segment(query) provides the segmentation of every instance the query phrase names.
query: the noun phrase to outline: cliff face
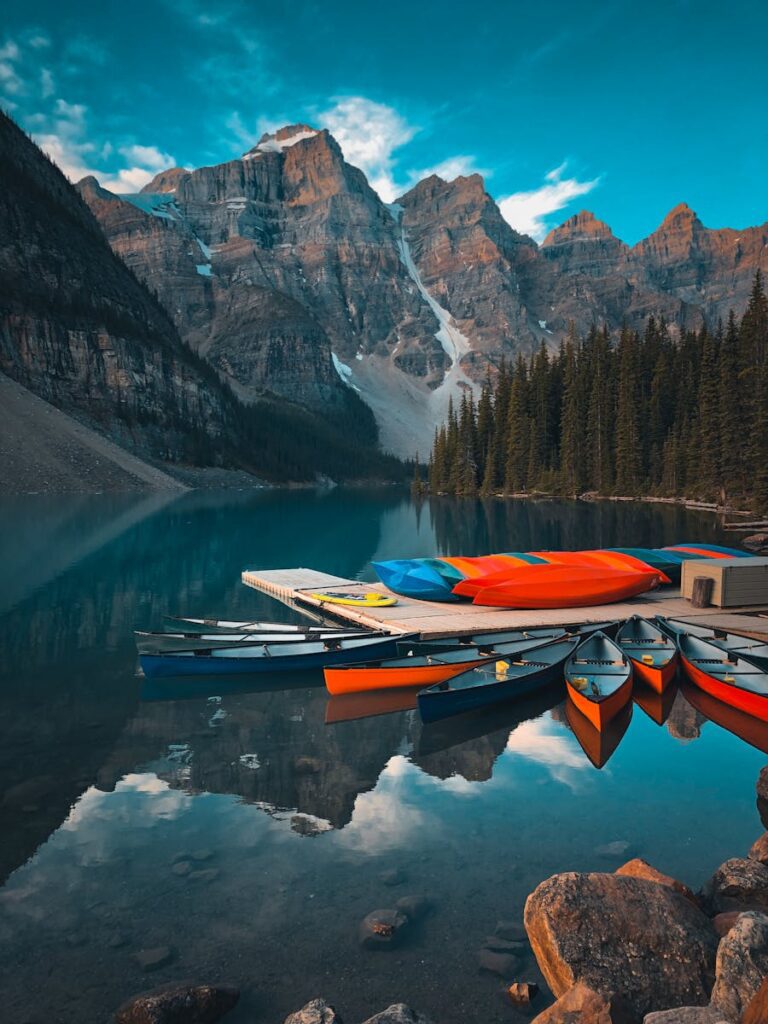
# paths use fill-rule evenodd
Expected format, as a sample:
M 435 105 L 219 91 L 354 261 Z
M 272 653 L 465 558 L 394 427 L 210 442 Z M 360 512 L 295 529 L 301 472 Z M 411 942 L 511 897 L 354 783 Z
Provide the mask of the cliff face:
M 674 331 L 743 310 L 754 270 L 766 264 L 768 228 L 707 230 L 687 207 L 677 207 L 650 237 L 630 248 L 586 210 L 557 227 L 540 245 L 509 227 L 478 174 L 446 182 L 435 176 L 423 180 L 391 206 L 382 203 L 359 170 L 349 165 L 329 132 L 297 124 L 266 136 L 240 159 L 191 171 L 176 167 L 159 174 L 139 196 L 114 197 L 87 180 L 79 186 L 116 252 L 159 297 L 185 341 L 228 377 L 238 394 L 249 401 L 267 389 L 327 411 L 344 402 L 343 381 L 352 385 L 376 413 L 385 446 L 404 455 L 425 450 L 450 398 L 477 387 L 490 365 L 545 344 L 556 347 L 572 322 L 584 333 L 594 323 L 641 328 L 649 314 L 665 317 Z
M 139 454 L 160 460 L 240 467 L 276 479 L 312 479 L 317 472 L 339 477 L 391 471 L 393 467 L 376 468 L 370 445 L 376 441 L 372 416 L 334 371 L 328 357 L 296 381 L 291 344 L 321 350 L 328 340 L 304 308 L 269 293 L 266 313 L 260 289 L 251 290 L 235 316 L 224 306 L 225 331 L 237 341 L 252 323 L 267 322 L 260 391 L 282 375 L 291 375 L 290 397 L 298 403 L 303 389 L 328 397 L 330 415 L 321 420 L 296 403 L 276 402 L 267 394 L 253 410 L 243 408 L 212 366 L 184 344 L 166 308 L 191 329 L 207 330 L 213 312 L 219 315 L 206 247 L 175 213 L 151 214 L 106 192 L 91 178 L 81 184 L 81 191 L 114 240 L 114 250 L 82 196 L 9 118 L 0 115 L 0 370 L 39 396 Z M 119 257 L 142 270 L 152 287 L 163 294 L 163 306 Z M 276 305 L 290 330 L 275 340 Z M 159 185 L 169 188 L 185 180 L 185 172 L 170 175 Z M 143 199 L 149 209 L 158 206 L 156 195 Z M 357 425 L 354 439 L 347 434 L 350 419 Z

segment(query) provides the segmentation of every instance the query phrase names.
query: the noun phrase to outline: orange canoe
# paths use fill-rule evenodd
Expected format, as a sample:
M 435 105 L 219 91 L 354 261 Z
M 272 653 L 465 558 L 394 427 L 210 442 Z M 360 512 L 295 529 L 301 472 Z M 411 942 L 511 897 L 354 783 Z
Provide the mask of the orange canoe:
M 538 551 L 530 553 L 545 558 L 551 563 L 575 566 L 604 566 L 624 571 L 654 572 L 658 575 L 660 583 L 670 584 L 671 580 L 665 573 L 634 556 L 627 553 L 597 549 L 593 550 L 573 551 Z
M 568 696 L 579 711 L 598 729 L 606 727 L 632 698 L 632 666 L 618 646 L 603 633 L 598 632 L 583 641 L 566 662 L 565 675 Z
M 658 586 L 658 573 L 654 571 L 645 572 L 623 571 L 606 567 L 557 565 L 538 565 L 516 570 L 507 580 L 494 585 L 485 586 L 474 596 L 474 605 L 531 609 L 580 607 L 600 605 L 629 599 Z
M 449 557 L 441 556 L 440 561 L 447 563 L 464 574 L 466 578 L 470 579 L 484 576 L 488 574 L 506 570 L 511 571 L 517 565 L 525 565 L 530 564 L 514 556 L 496 555 L 486 555 L 488 556 L 465 557 Z

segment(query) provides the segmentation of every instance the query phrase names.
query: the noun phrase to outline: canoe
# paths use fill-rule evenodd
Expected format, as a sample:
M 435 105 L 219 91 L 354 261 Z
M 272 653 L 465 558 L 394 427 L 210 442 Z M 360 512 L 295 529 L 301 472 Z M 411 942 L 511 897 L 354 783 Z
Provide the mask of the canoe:
M 325 710 L 325 724 L 329 725 L 416 709 L 418 688 L 401 688 L 395 689 L 348 693 L 329 696 Z
M 354 592 L 311 592 L 309 596 L 323 603 L 344 606 L 374 608 L 389 607 L 397 604 L 397 598 L 373 591 L 362 594 Z
M 632 717 L 632 703 L 628 702 L 606 726 L 599 729 L 579 710 L 571 699 L 567 698 L 565 704 L 566 721 L 588 759 L 598 770 L 603 768 L 615 751 L 626 733 Z
M 561 637 L 563 633 L 568 631 L 565 627 L 553 626 L 539 629 L 523 630 L 512 630 L 497 632 L 467 634 L 460 637 L 418 641 L 409 645 L 414 654 L 427 654 L 459 648 L 476 647 L 482 650 L 490 650 L 497 644 L 528 640 L 538 640 L 542 642 Z M 576 628 L 572 632 L 579 632 Z
M 533 645 L 526 650 L 503 659 L 492 658 L 461 673 L 422 690 L 418 696 L 418 705 L 422 720 L 426 723 L 525 697 L 562 679 L 564 664 L 582 641 L 577 635 Z
M 730 558 L 735 557 L 752 557 L 750 553 L 746 551 L 723 546 L 697 542 L 682 542 L 680 545 L 671 545 L 671 550 L 692 550 L 710 552 Z
M 476 605 L 532 609 L 579 607 L 600 605 L 630 599 L 659 585 L 656 571 L 642 572 L 623 572 L 619 570 L 585 566 L 541 565 L 518 570 L 507 581 L 482 588 L 473 599 Z
M 673 640 L 657 626 L 635 614 L 623 624 L 616 636 L 616 643 L 632 663 L 634 675 L 659 693 L 663 692 L 674 678 L 678 664 L 677 647 Z
M 371 661 L 337 667 L 329 667 L 324 673 L 326 687 L 331 694 L 337 694 L 404 687 L 427 687 L 464 672 L 483 661 L 494 661 L 501 657 L 513 657 L 543 642 L 537 638 L 498 644 L 489 649 L 468 647 L 425 654 L 408 654 L 381 660 Z
M 457 598 L 452 594 L 452 581 L 444 579 L 435 569 L 415 558 L 372 562 L 372 567 L 383 584 L 394 593 L 422 600 L 455 602 Z
M 676 619 L 668 619 L 662 616 L 657 616 L 656 620 L 660 627 L 667 632 L 674 638 L 684 633 L 697 637 L 711 643 L 727 653 L 734 653 L 751 661 L 763 670 L 768 672 L 768 643 L 735 633 L 691 623 Z
M 350 627 L 337 627 L 321 625 L 294 624 L 266 621 L 228 620 L 178 617 L 166 615 L 163 620 L 168 624 L 169 631 L 183 634 L 202 633 L 281 633 L 350 632 Z
M 232 647 L 244 647 L 278 643 L 293 643 L 303 640 L 318 640 L 390 635 L 377 631 L 362 631 L 358 630 L 340 631 L 333 630 L 301 633 L 297 632 L 251 633 L 179 633 L 134 631 L 138 652 L 143 653 L 169 653 L 185 651 L 201 651 Z
M 660 726 L 665 724 L 672 710 L 678 690 L 677 684 L 673 683 L 660 693 L 641 681 L 634 680 L 633 684 L 632 699 L 653 722 Z
M 694 556 L 701 559 L 725 559 L 731 556 L 721 552 L 697 546 L 676 545 L 662 550 L 666 550 Z
M 581 642 L 565 665 L 565 676 L 568 694 L 577 708 L 598 730 L 606 726 L 630 700 L 632 689 L 632 664 L 617 645 L 602 633 L 598 632 Z
M 681 661 L 687 676 L 700 689 L 728 705 L 764 721 L 768 721 L 768 674 L 755 664 L 734 653 L 728 653 L 721 648 L 705 640 L 682 632 L 677 638 Z
M 603 550 L 582 550 L 578 551 L 556 551 L 536 552 L 536 554 L 545 555 L 551 563 L 575 566 L 605 566 L 623 571 L 656 572 L 660 583 L 669 584 L 672 580 L 660 569 L 655 567 L 635 556 L 622 552 Z
M 692 707 L 709 721 L 731 733 L 762 752 L 768 754 L 768 722 L 759 719 L 719 700 L 685 680 L 682 687 L 682 692 L 685 699 Z
M 381 658 L 394 657 L 397 653 L 397 644 L 406 640 L 407 636 L 379 637 L 336 638 L 323 640 L 303 640 L 292 643 L 267 644 L 247 647 L 231 647 L 203 652 L 181 652 L 166 654 L 141 654 L 138 661 L 147 677 L 160 677 L 192 675 L 267 673 L 321 669 L 329 665 L 349 664 L 367 658 Z

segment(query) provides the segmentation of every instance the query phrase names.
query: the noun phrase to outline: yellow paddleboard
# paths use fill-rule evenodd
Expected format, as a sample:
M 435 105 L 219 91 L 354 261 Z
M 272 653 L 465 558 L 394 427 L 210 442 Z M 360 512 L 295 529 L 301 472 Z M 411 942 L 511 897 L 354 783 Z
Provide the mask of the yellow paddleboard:
M 375 592 L 370 592 L 363 594 L 336 592 L 318 592 L 310 594 L 310 596 L 324 603 L 352 606 L 378 608 L 391 606 L 397 604 L 397 599 Z

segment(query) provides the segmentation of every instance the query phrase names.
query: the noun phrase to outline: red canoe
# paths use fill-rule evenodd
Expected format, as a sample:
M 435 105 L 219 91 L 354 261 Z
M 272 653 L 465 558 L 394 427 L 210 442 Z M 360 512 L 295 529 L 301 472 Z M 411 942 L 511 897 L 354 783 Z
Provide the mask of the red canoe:
M 730 706 L 764 721 L 768 721 L 768 674 L 756 665 L 734 653 L 730 654 L 700 638 L 687 634 L 681 634 L 678 638 L 678 646 L 682 663 L 687 676 L 700 689 Z
M 630 599 L 659 585 L 657 571 L 639 572 L 587 566 L 569 566 L 561 565 L 539 565 L 517 570 L 503 582 L 483 587 L 476 595 L 473 603 L 477 605 L 529 609 L 580 607 L 600 605 Z

